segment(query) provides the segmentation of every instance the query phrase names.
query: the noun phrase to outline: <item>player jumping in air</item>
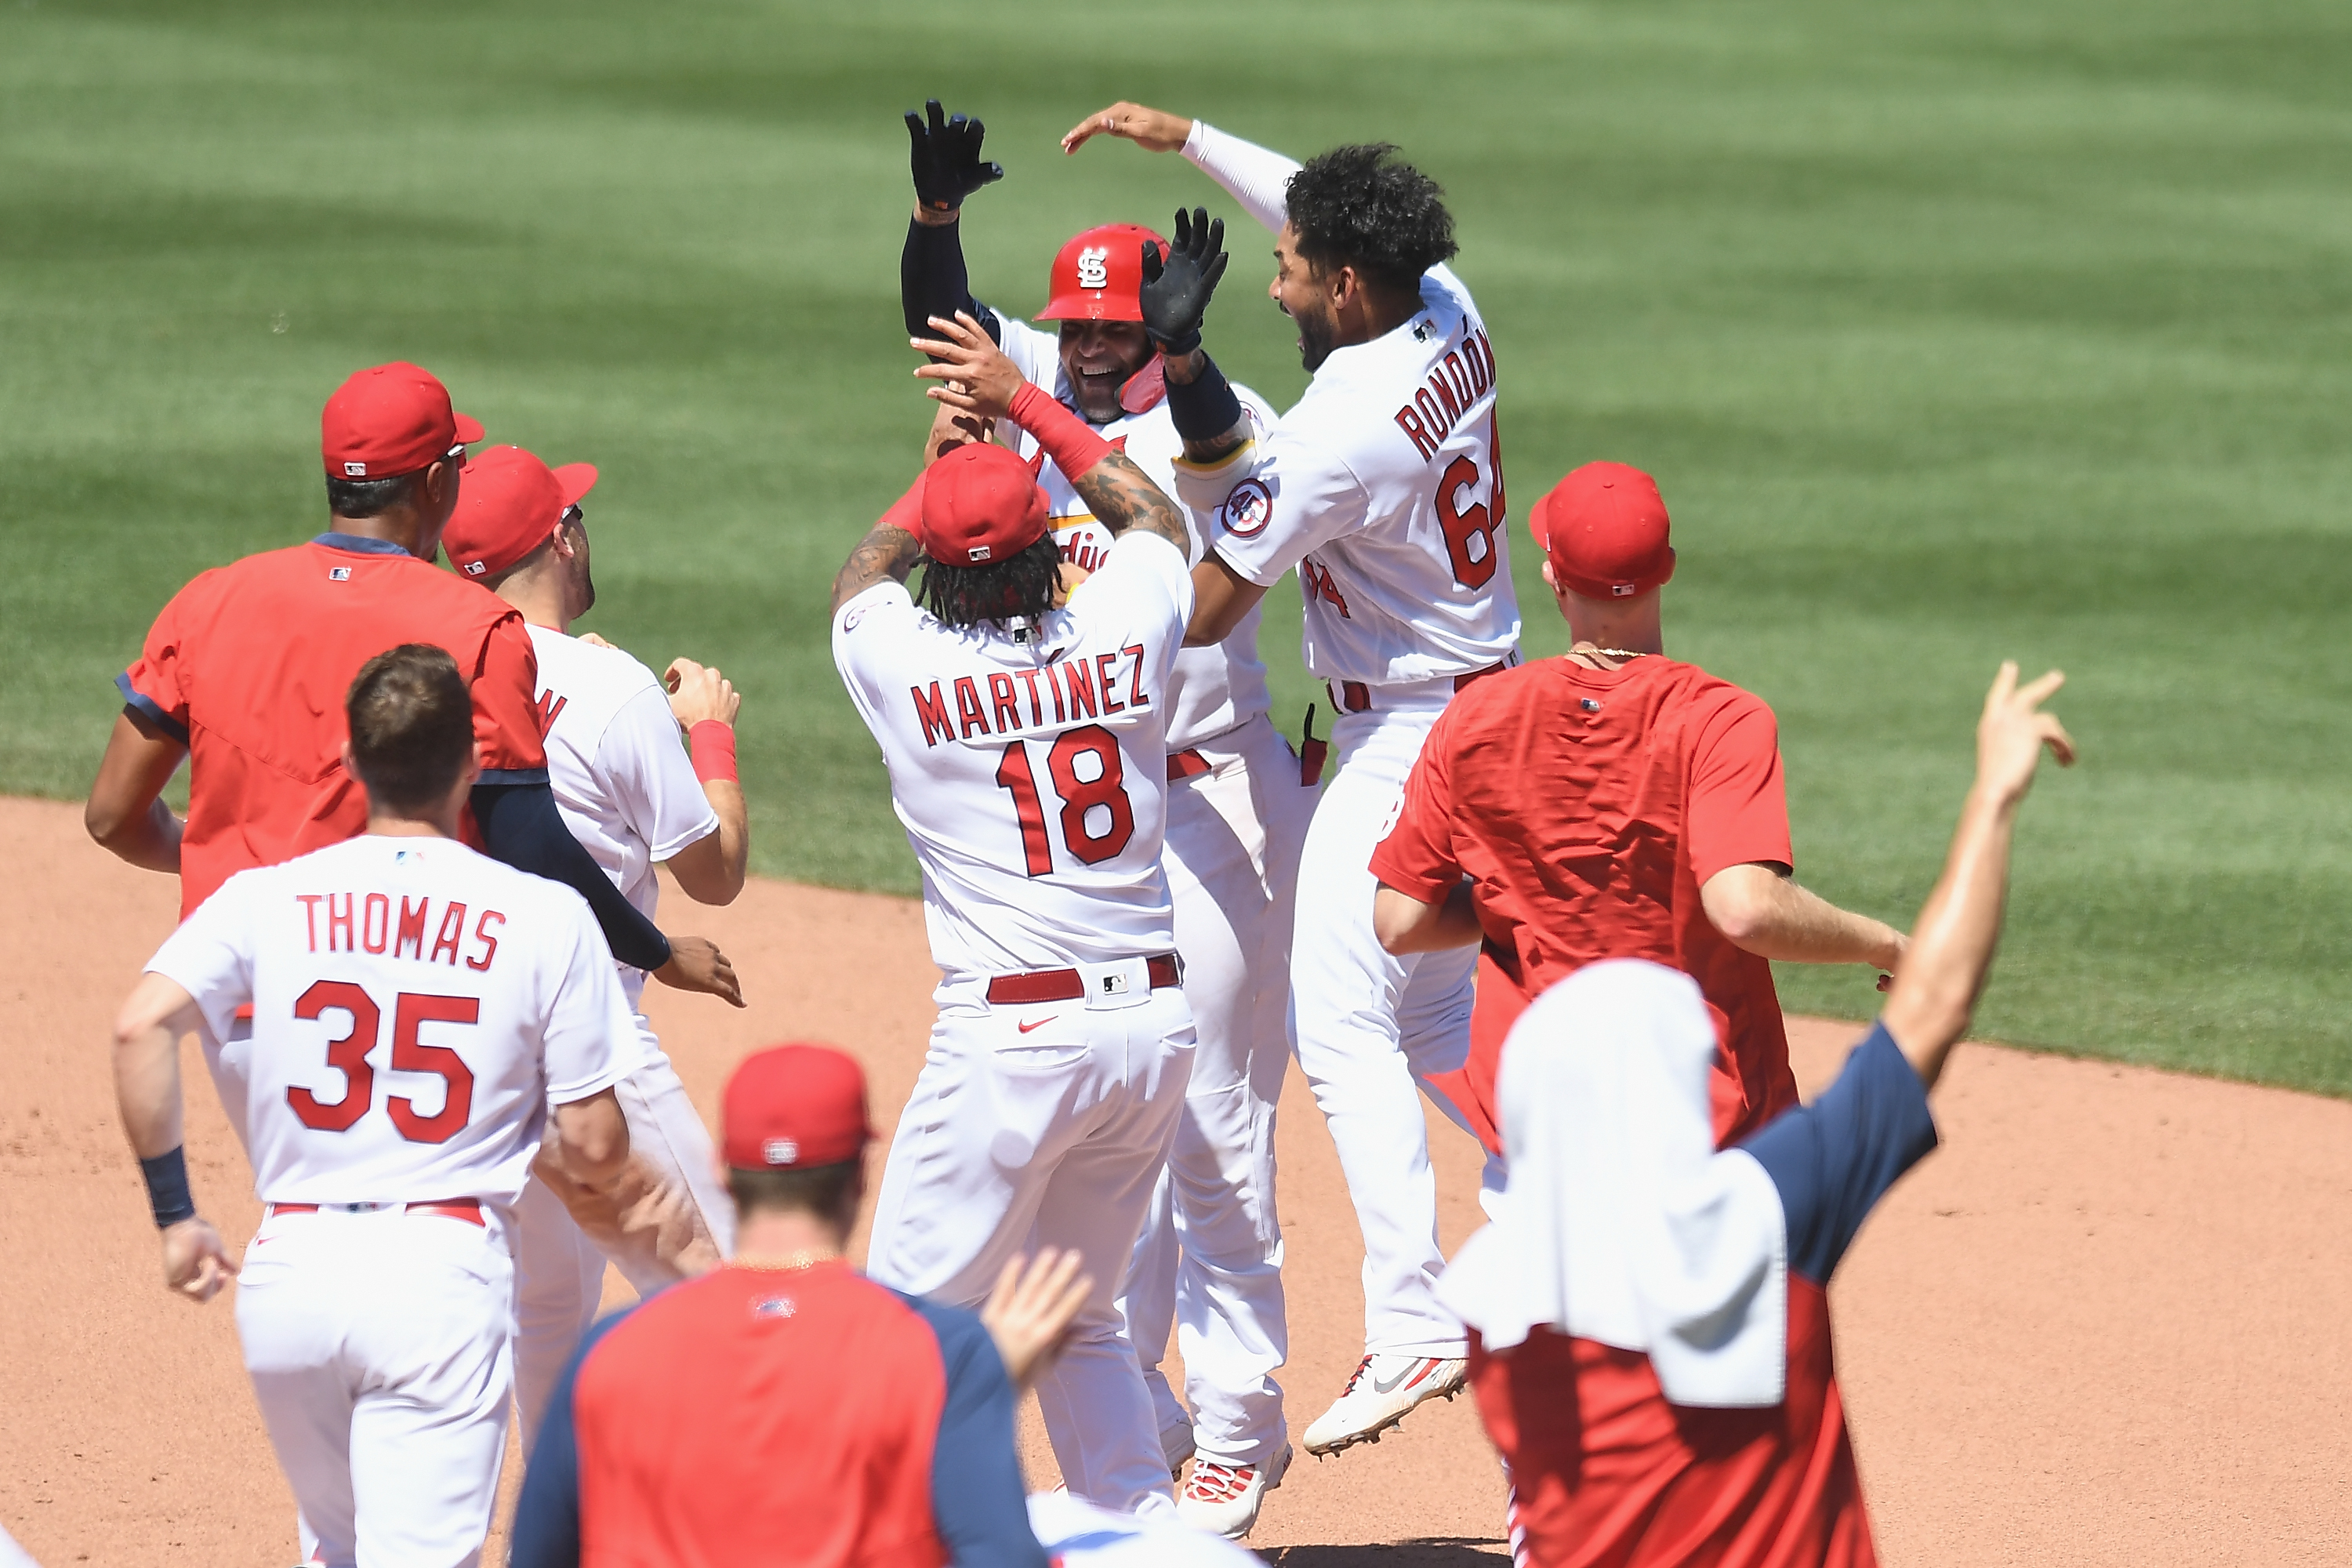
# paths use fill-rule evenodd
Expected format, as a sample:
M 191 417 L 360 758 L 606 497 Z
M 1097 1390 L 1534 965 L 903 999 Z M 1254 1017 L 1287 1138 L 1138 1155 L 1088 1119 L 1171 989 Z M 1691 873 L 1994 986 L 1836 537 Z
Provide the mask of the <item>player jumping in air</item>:
M 1433 1180 L 1415 1083 L 1459 1123 L 1463 1116 L 1430 1079 L 1460 1068 L 1467 1051 L 1474 951 L 1390 955 L 1374 936 L 1370 853 L 1391 819 L 1422 741 L 1458 689 L 1517 662 L 1519 617 L 1506 555 L 1504 488 L 1496 442 L 1496 357 L 1470 293 L 1444 263 L 1457 248 L 1438 186 L 1381 146 L 1341 146 L 1303 165 L 1193 121 L 1126 102 L 1090 115 L 1064 138 L 1067 150 L 1107 133 L 1159 152 L 1181 150 L 1276 237 L 1271 297 L 1296 325 L 1309 388 L 1262 438 L 1248 428 L 1222 374 L 1198 348 L 1198 323 L 1224 267 L 1181 222 L 1158 289 L 1186 302 L 1190 319 L 1167 322 L 1169 406 L 1186 447 L 1178 495 L 1215 516 L 1213 552 L 1197 565 L 1188 642 L 1218 641 L 1295 565 L 1305 602 L 1304 658 L 1330 690 L 1340 772 L 1322 792 L 1302 853 L 1291 962 L 1296 1051 L 1336 1142 L 1365 1242 L 1366 1353 L 1343 1394 L 1304 1435 L 1308 1451 L 1323 1455 L 1375 1436 L 1424 1400 L 1458 1392 L 1465 1375 L 1465 1331 L 1433 1295 L 1441 1268 Z

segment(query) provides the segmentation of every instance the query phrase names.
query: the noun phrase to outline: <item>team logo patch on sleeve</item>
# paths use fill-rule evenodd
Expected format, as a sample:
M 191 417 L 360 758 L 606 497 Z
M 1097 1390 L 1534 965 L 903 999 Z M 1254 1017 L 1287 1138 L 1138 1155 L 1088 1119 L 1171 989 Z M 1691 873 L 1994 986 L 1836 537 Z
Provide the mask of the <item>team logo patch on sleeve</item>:
M 1220 509 L 1220 520 L 1225 531 L 1238 537 L 1250 538 L 1261 533 L 1271 521 L 1274 503 L 1269 488 L 1260 479 L 1252 478 L 1242 481 L 1234 488 Z

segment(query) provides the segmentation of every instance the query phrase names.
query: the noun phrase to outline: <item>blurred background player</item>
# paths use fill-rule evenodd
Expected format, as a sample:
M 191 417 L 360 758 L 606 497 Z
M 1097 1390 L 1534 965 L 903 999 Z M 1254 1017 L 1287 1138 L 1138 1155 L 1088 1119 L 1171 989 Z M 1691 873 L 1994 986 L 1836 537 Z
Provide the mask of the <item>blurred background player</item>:
M 94 840 L 132 865 L 181 876 L 184 919 L 236 870 L 279 861 L 358 834 L 365 822 L 364 792 L 341 764 L 344 693 L 364 660 L 395 645 L 423 641 L 448 649 L 471 693 L 484 772 L 467 805 L 466 835 L 496 859 L 569 886 L 587 900 L 614 954 L 677 987 L 740 999 L 733 971 L 714 944 L 695 936 L 669 940 L 629 903 L 564 827 L 550 788 L 535 700 L 535 656 L 519 614 L 494 595 L 431 564 L 459 492 L 464 446 L 483 437 L 479 424 L 454 412 L 443 384 L 421 367 L 397 362 L 354 373 L 326 402 L 320 423 L 331 529 L 304 544 L 249 556 L 192 579 L 159 613 L 138 659 L 117 681 L 125 701 L 89 793 L 85 821 Z M 188 818 L 175 819 L 161 793 L 184 759 L 190 764 Z
M 1223 267 L 1223 254 L 1180 227 L 1159 289 L 1186 307 L 1154 329 L 1165 340 L 1169 408 L 1185 447 L 1178 494 L 1215 517 L 1213 551 L 1194 568 L 1196 600 L 1187 642 L 1218 641 L 1295 565 L 1305 604 L 1303 657 L 1331 694 L 1339 774 L 1324 788 L 1302 851 L 1291 960 L 1294 1037 L 1299 1062 L 1329 1125 L 1364 1237 L 1365 1356 L 1339 1400 L 1304 1433 L 1307 1451 L 1324 1455 L 1375 1436 L 1426 1398 L 1456 1393 L 1464 1376 L 1465 1335 L 1432 1293 L 1443 1264 L 1419 1085 L 1458 1122 L 1463 1120 L 1431 1079 L 1460 1068 L 1466 1055 L 1475 953 L 1455 950 L 1396 957 L 1382 949 L 1372 930 L 1370 853 L 1392 816 L 1421 741 L 1458 689 L 1516 662 L 1519 619 L 1506 555 L 1505 496 L 1496 437 L 1496 360 L 1475 303 L 1445 262 L 1457 249 L 1440 189 L 1383 145 L 1339 147 L 1303 165 L 1193 121 L 1124 102 L 1088 117 L 1064 138 L 1066 150 L 1106 133 L 1161 152 L 1180 149 L 1277 237 L 1271 296 L 1295 324 L 1310 384 L 1299 403 L 1255 439 L 1215 366 L 1198 349 L 1198 324 Z
M 1220 642 L 1179 655 L 1166 693 L 1168 813 L 1164 858 L 1197 1044 L 1181 1119 L 1129 1270 L 1121 1304 L 1152 1393 L 1164 1456 L 1172 1470 L 1197 1449 L 1198 1460 L 1178 1498 L 1188 1523 L 1237 1535 L 1248 1531 L 1288 1458 L 1280 1390 L 1272 1376 L 1287 1356 L 1272 1127 L 1287 1060 L 1288 949 L 1297 857 L 1315 797 L 1296 756 L 1272 723 L 1255 607 Z M 944 117 L 936 100 L 925 118 L 908 114 L 918 200 L 902 261 L 902 289 L 909 332 L 928 338 L 930 319 L 969 313 L 1028 380 L 1088 421 L 1162 490 L 1172 494 L 1181 443 L 1168 410 L 1158 349 L 1148 334 L 1141 294 L 1144 245 L 1162 243 L 1145 227 L 1110 224 L 1073 237 L 1053 260 L 1045 320 L 1059 322 L 1057 338 L 978 303 L 969 291 L 958 226 L 961 198 L 1003 173 L 981 159 L 982 122 Z M 1048 461 L 1038 474 L 1061 561 L 1088 572 L 1104 559 L 1112 538 L 1061 469 Z M 1183 1363 L 1190 1417 L 1160 1370 L 1173 1321 Z M 1233 389 L 1253 433 L 1272 425 L 1272 409 L 1245 386 Z M 1207 515 L 1188 517 L 1196 560 L 1208 549 Z M 1039 448 L 1018 426 L 1001 432 L 1024 458 Z
M 1596 462 L 1576 468 L 1531 509 L 1532 533 L 1548 551 L 1542 570 L 1576 640 L 1568 654 L 1510 670 L 1462 694 L 1431 731 L 1408 782 L 1400 819 L 1373 854 L 1376 931 L 1393 953 L 1485 945 L 1469 1061 L 1446 1087 L 1494 1152 L 1501 1149 L 1493 1084 L 1502 1040 L 1528 999 L 1585 964 L 1607 958 L 1646 958 L 1696 978 L 1721 1047 L 1713 1082 L 1717 1137 L 1735 1142 L 1798 1101 L 1769 960 L 1896 965 L 1905 938 L 1886 923 L 1838 909 L 1796 883 L 1775 717 L 1762 699 L 1663 653 L 1662 594 L 1675 566 L 1667 511 L 1650 475 L 1622 464 Z
M 1937 1140 L 1926 1099 L 1980 994 L 2000 932 L 2014 824 L 2045 745 L 2069 764 L 2073 744 L 2056 719 L 2037 710 L 2062 682 L 2054 672 L 2021 690 L 2008 663 L 1990 691 L 1978 731 L 1978 767 L 1940 879 L 1921 910 L 1881 1017 L 1813 1104 L 1790 1110 L 1735 1147 L 1717 1152 L 1709 1096 L 1717 1035 L 1692 979 L 1643 960 L 1590 965 L 1544 993 L 1517 1023 L 1503 1056 L 1500 1089 L 1511 1181 L 1492 1224 L 1465 1245 L 1439 1289 L 1474 1331 L 1473 1381 L 1481 1413 L 1511 1475 L 1516 1555 L 1536 1568 L 1604 1563 L 1639 1568 L 1700 1563 L 1739 1568 L 1802 1563 L 1861 1568 L 1876 1562 L 1835 1377 L 1826 1284 L 1873 1205 Z
M 535 653 L 550 780 L 564 824 L 636 910 L 653 920 L 659 891 L 654 866 L 666 863 L 688 895 L 710 905 L 730 903 L 744 885 L 749 823 L 735 762 L 733 723 L 740 700 L 719 671 L 679 659 L 667 671 L 675 694 L 627 652 L 567 634 L 596 602 L 583 501 L 597 475 L 587 463 L 552 468 L 518 447 L 493 447 L 473 458 L 443 542 L 453 568 L 492 591 L 523 615 Z M 551 1147 L 542 1153 L 520 1206 L 517 1253 L 517 1405 L 528 1445 L 553 1380 L 598 1309 L 607 1256 L 642 1296 L 715 1266 L 731 1246 L 732 1213 L 717 1184 L 710 1139 L 641 1007 L 645 971 L 624 963 L 619 973 L 645 1056 L 618 1088 L 634 1150 L 629 1178 L 601 1193 L 567 1178 Z
M 1058 1339 L 1093 1282 L 1072 1279 L 1076 1260 L 1039 1258 L 1026 1279 L 1009 1267 L 990 1301 L 992 1324 L 964 1310 L 887 1289 L 861 1276 L 844 1257 L 866 1186 L 867 1108 L 864 1074 L 854 1058 L 823 1045 L 786 1044 L 753 1053 L 736 1068 L 723 1094 L 721 1147 L 741 1246 L 726 1266 L 599 1323 L 563 1375 L 524 1481 L 509 1556 L 510 1568 L 572 1568 L 585 1563 L 795 1563 L 810 1568 L 956 1564 L 958 1568 L 1045 1568 L 1046 1558 L 1027 1523 L 1014 1431 L 1020 1375 Z M 1024 1285 L 1034 1285 L 1026 1348 L 1008 1360 L 992 1336 Z
M 257 1404 L 304 1520 L 309 1560 L 339 1568 L 364 1563 L 467 1565 L 478 1563 L 495 1500 L 510 1394 L 511 1215 L 551 1110 L 566 1164 L 591 1184 L 614 1180 L 627 1164 L 628 1131 L 613 1090 L 635 1056 L 634 1034 L 608 948 L 577 894 L 478 855 L 456 838 L 478 769 L 472 704 L 453 659 L 439 647 L 407 644 L 367 661 L 349 693 L 344 764 L 366 792 L 365 834 L 229 879 L 159 949 L 117 1017 L 113 1057 L 119 1104 L 163 1234 L 167 1284 L 199 1301 L 216 1292 L 234 1267 L 189 1194 L 183 1146 L 178 1037 L 199 1034 L 222 1101 L 248 1153 L 265 1215 L 237 1276 L 236 1321 Z M 252 1037 L 223 1046 L 235 1010 L 254 1006 Z
M 1013 419 L 1037 439 L 1115 539 L 1096 572 L 1065 605 L 1044 496 L 1027 465 L 1001 446 L 966 443 L 938 458 L 857 547 L 835 581 L 835 665 L 888 765 L 893 804 L 920 865 L 932 956 L 943 973 L 929 1053 L 897 1130 L 874 1220 L 868 1268 L 880 1282 L 961 1305 L 981 1301 L 1008 1258 L 1034 1242 L 1082 1254 L 1098 1279 L 1061 1359 L 1038 1383 L 1041 1411 L 1066 1483 L 1078 1496 L 1124 1512 L 1174 1507 L 1149 1394 L 1114 1299 L 1177 1121 L 1194 1046 L 1162 863 L 1169 679 L 1191 604 L 1185 528 L 1175 504 L 1080 420 L 1022 376 L 975 324 L 949 322 L 925 351 L 956 357 L 917 373 L 966 390 L 933 389 L 957 413 Z M 903 584 L 919 557 L 928 557 L 920 606 Z

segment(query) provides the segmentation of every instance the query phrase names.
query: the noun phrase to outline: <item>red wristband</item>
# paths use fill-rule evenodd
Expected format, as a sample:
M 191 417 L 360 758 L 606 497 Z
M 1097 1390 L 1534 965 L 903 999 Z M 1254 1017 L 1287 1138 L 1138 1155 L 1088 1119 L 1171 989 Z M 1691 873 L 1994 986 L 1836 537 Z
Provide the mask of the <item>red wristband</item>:
M 688 731 L 688 742 L 693 770 L 698 780 L 704 782 L 739 782 L 735 732 L 733 727 L 713 719 L 696 722 Z
M 1084 421 L 1034 384 L 1026 384 L 1011 403 L 1011 418 L 1037 440 L 1045 454 L 1066 479 L 1074 481 L 1113 453 L 1114 447 Z

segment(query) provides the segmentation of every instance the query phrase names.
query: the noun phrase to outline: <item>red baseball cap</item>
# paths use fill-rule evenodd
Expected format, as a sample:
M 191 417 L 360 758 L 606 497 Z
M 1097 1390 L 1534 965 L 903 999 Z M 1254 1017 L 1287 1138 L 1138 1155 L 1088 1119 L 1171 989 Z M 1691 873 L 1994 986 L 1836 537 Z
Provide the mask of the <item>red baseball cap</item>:
M 721 1145 L 726 1165 L 740 1170 L 802 1169 L 840 1163 L 856 1157 L 874 1135 L 867 1121 L 866 1079 L 858 1063 L 845 1053 L 825 1045 L 795 1042 L 769 1047 L 749 1056 L 739 1065 L 723 1091 Z
M 937 459 L 923 473 L 918 535 L 928 557 L 952 567 L 1004 562 L 1048 534 L 1047 499 L 1036 481 L 1036 470 L 1004 447 L 972 441 Z
M 1168 243 L 1150 228 L 1130 224 L 1113 224 L 1089 229 L 1071 238 L 1056 255 L 1050 272 L 1048 306 L 1034 319 L 1042 321 L 1074 319 L 1140 321 L 1139 289 L 1142 281 L 1141 246 L 1146 240 L 1159 243 L 1164 254 Z
M 551 538 L 565 512 L 591 489 L 598 478 L 595 467 L 583 463 L 550 469 L 539 458 L 518 447 L 507 446 L 486 448 L 465 466 L 457 503 L 443 534 L 443 545 L 453 566 L 469 577 L 504 572 Z
M 1663 585 L 1673 574 L 1676 556 L 1669 545 L 1669 516 L 1652 476 L 1627 465 L 1600 460 L 1577 468 L 1536 502 L 1529 518 L 1531 534 L 1546 551 L 1559 584 L 1584 596 L 1598 599 L 1631 597 Z
M 326 401 L 321 418 L 322 455 L 327 474 L 335 479 L 384 479 L 417 471 L 449 455 L 457 447 L 483 440 L 484 429 L 476 420 L 454 412 L 446 387 L 430 373 L 410 363 L 396 362 L 355 373 Z

